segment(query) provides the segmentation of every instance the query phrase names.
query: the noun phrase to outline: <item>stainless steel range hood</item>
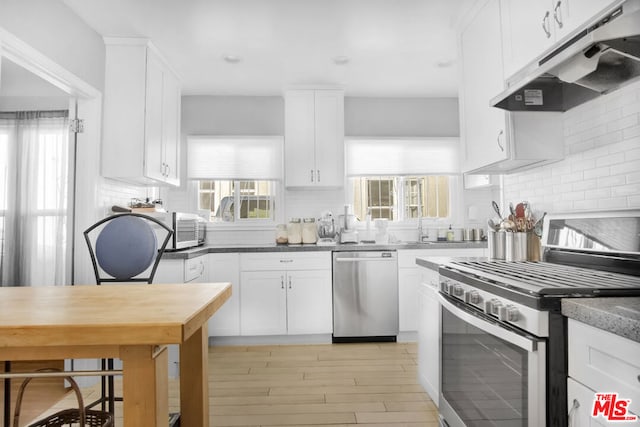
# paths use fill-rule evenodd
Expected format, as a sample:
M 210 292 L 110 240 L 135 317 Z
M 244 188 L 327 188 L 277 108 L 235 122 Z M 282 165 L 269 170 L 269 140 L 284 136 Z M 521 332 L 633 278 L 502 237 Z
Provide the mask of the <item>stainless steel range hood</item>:
M 511 111 L 566 111 L 602 94 L 610 92 L 639 77 L 640 77 L 640 0 L 628 0 L 623 2 L 618 2 L 582 27 L 577 29 L 507 80 L 507 89 L 491 100 L 492 106 Z

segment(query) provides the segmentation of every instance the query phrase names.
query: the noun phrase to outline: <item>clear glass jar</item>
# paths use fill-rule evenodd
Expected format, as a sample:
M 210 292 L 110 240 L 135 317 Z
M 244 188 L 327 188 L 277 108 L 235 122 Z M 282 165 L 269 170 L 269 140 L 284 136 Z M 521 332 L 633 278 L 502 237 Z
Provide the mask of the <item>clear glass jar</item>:
M 290 218 L 287 228 L 288 238 L 288 244 L 302 244 L 302 227 L 300 218 Z
M 287 244 L 288 242 L 288 236 L 287 225 L 285 224 L 278 224 L 276 228 L 276 243 L 279 244 Z
M 317 240 L 317 236 L 316 223 L 315 218 L 304 218 L 302 228 L 302 244 L 315 244 Z

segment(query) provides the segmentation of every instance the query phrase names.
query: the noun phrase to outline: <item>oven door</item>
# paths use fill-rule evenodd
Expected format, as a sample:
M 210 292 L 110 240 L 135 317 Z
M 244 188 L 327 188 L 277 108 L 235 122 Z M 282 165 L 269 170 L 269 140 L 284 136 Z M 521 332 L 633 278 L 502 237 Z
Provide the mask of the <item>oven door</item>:
M 528 334 L 520 330 L 501 323 L 497 320 L 446 295 L 438 294 L 442 309 L 441 338 L 441 386 L 439 410 L 443 426 L 540 426 L 546 423 L 545 385 L 546 367 L 546 340 Z

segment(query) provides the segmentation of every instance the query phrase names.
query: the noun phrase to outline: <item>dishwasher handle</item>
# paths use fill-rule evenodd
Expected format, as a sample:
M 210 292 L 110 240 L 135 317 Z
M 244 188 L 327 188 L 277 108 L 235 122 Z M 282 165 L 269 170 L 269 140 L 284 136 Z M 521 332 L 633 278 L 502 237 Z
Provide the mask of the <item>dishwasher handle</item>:
M 355 262 L 395 262 L 397 258 L 389 257 L 364 258 L 351 257 L 345 258 L 347 257 L 343 258 L 337 258 L 333 261 L 340 263 Z

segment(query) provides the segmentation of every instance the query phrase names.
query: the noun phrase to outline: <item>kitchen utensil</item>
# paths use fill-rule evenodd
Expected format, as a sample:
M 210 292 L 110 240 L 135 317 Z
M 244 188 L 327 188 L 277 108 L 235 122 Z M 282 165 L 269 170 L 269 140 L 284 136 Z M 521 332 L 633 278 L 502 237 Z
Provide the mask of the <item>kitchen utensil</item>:
M 524 218 L 525 216 L 525 204 L 521 202 L 522 203 L 518 203 L 515 208 L 515 214 L 516 218 Z
M 500 230 L 500 224 L 496 224 L 491 218 L 487 220 L 487 223 L 490 230 L 496 231 Z
M 509 205 L 510 214 L 514 216 L 515 216 L 515 210 L 512 202 L 510 202 Z
M 541 218 L 534 224 L 533 229 L 534 234 L 539 237 L 542 237 L 543 231 L 544 218 L 548 212 L 544 212 Z
M 504 218 L 503 217 L 501 214 L 498 204 L 494 201 L 492 201 L 492 206 L 494 210 L 500 219 Z

